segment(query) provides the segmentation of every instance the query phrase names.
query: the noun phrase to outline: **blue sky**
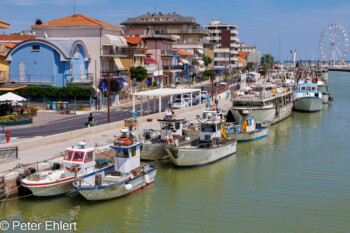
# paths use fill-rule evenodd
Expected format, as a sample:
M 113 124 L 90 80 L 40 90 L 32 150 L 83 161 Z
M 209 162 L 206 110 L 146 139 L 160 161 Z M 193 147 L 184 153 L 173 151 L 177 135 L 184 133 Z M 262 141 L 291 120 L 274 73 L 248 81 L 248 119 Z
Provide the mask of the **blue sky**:
M 350 34 L 349 16 L 350 10 L 350 1 L 338 0 L 327 1 L 323 0 L 296 0 L 292 1 L 280 0 L 218 0 L 214 1 L 202 0 L 178 0 L 174 1 L 162 0 L 128 0 L 124 1 L 112 0 L 76 0 L 76 12 L 116 25 L 118 19 L 121 23 L 129 17 L 135 17 L 148 12 L 154 12 L 156 7 L 158 12 L 168 13 L 174 11 L 184 16 L 194 16 L 201 25 L 209 24 L 212 18 L 219 18 L 225 23 L 238 25 L 239 39 L 247 44 L 255 44 L 262 53 L 268 53 L 285 60 L 291 60 L 290 49 L 297 49 L 297 59 L 319 59 L 318 39 L 325 26 L 332 23 L 342 24 Z M 7 34 L 27 29 L 32 25 L 37 17 L 47 21 L 73 14 L 73 0 L 1 0 L 0 19 L 11 24 L 11 29 L 2 31 Z M 349 54 L 346 59 L 350 58 Z

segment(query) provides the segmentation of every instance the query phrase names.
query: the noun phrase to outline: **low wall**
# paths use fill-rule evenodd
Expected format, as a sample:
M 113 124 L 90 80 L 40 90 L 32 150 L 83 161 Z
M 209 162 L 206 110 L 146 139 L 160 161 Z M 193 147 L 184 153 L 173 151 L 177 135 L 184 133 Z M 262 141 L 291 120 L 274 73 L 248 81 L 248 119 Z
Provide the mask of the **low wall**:
M 29 119 L 14 121 L 6 122 L 2 122 L 1 121 L 0 126 L 13 126 L 17 125 L 30 124 L 34 121 L 33 120 L 32 118 L 27 118 Z
M 111 123 L 83 129 L 71 131 L 63 133 L 57 134 L 35 139 L 31 139 L 24 141 L 16 143 L 12 143 L 4 145 L 0 145 L 0 148 L 11 146 L 18 146 L 18 151 L 22 151 L 42 146 L 56 143 L 68 141 L 77 138 L 85 136 L 86 134 L 97 133 L 108 131 L 112 129 L 120 128 L 124 127 L 124 121 L 119 121 Z M 138 119 L 138 123 L 142 123 L 146 122 L 148 118 L 156 119 L 164 117 L 164 112 L 160 113 L 152 114 L 136 118 Z M 190 111 L 193 111 L 206 108 L 204 104 L 194 106 L 175 110 L 175 114 L 179 114 Z

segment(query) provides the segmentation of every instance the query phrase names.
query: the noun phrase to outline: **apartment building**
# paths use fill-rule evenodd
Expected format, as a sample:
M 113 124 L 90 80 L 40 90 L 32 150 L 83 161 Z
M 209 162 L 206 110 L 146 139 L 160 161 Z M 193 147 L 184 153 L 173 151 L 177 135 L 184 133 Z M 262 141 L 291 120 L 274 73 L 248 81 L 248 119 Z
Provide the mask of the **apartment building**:
M 210 25 L 205 25 L 208 30 L 208 34 L 206 35 L 206 39 L 211 43 L 215 44 L 214 53 L 214 69 L 226 69 L 240 66 L 238 65 L 238 44 L 239 40 L 237 37 L 238 33 L 236 25 L 230 24 L 222 24 L 219 19 L 213 19 Z

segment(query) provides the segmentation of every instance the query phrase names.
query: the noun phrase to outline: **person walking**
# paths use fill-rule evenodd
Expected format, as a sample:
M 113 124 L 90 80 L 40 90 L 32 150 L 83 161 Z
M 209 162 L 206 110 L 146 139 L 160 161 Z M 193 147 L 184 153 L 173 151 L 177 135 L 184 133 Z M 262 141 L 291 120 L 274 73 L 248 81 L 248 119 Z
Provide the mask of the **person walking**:
M 86 123 L 84 124 L 89 127 L 91 126 L 94 126 L 95 124 L 95 120 L 93 116 L 92 117 L 92 113 L 91 112 Z

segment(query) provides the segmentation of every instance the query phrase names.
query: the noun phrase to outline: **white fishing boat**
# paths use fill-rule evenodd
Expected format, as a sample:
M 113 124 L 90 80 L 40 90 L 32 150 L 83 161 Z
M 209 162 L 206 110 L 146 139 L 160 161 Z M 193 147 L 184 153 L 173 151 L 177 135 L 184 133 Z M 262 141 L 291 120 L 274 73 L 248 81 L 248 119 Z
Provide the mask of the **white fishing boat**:
M 141 152 L 141 160 L 160 160 L 169 158 L 165 148 L 168 144 L 168 141 L 177 138 L 178 140 L 182 140 L 184 122 L 184 118 L 174 118 L 172 113 L 166 113 L 164 119 L 158 119 L 161 128 L 159 134 L 154 133 L 149 130 L 144 131 L 143 136 L 144 140 Z
M 138 142 L 130 137 L 128 135 L 128 130 L 124 128 L 121 132 L 122 134 L 116 141 L 114 146 L 110 146 L 114 151 L 114 166 L 113 166 L 101 173 L 82 178 L 76 179 L 73 184 L 76 189 L 82 196 L 88 200 L 105 200 L 119 197 L 133 193 L 149 186 L 154 183 L 157 167 L 152 165 L 145 164 L 141 164 L 140 153 L 142 142 Z
M 323 99 L 322 98 L 322 92 L 316 90 L 318 85 L 314 83 L 306 82 L 308 83 L 298 83 L 293 93 L 294 102 L 294 106 L 293 107 L 295 110 L 307 112 L 311 112 L 320 111 L 322 108 Z
M 103 171 L 109 167 L 101 168 L 96 167 L 95 158 L 95 153 L 94 148 L 86 148 L 86 142 L 80 142 L 78 146 L 73 146 L 66 149 L 65 154 L 63 160 L 63 168 L 56 170 L 46 171 L 35 173 L 26 178 L 22 179 L 21 184 L 32 192 L 34 196 L 47 197 L 61 195 L 75 189 L 72 183 L 75 178 L 98 173 Z
M 255 140 L 257 140 L 267 136 L 270 123 L 268 122 L 255 122 L 255 118 L 251 115 L 249 111 L 245 110 L 244 112 L 243 110 L 243 117 L 240 117 L 238 122 L 234 123 L 235 122 L 226 122 L 226 127 L 225 125 L 226 130 L 227 138 L 231 139 L 235 139 L 239 142 Z
M 232 106 L 231 110 L 235 118 L 238 119 L 243 116 L 243 111 L 246 110 L 251 111 L 256 121 L 262 122 L 263 121 L 268 121 L 272 124 L 276 123 L 290 116 L 292 111 L 293 103 L 293 92 L 288 88 L 278 87 L 274 87 L 274 89 L 268 91 L 263 87 L 258 87 L 253 89 L 249 93 L 241 92 L 234 92 L 232 99 Z
M 173 164 L 177 166 L 184 167 L 200 166 L 215 162 L 228 156 L 235 154 L 237 141 L 234 139 L 225 139 L 225 130 L 221 128 L 223 127 L 223 122 L 216 119 L 208 114 L 208 120 L 200 120 L 200 138 L 190 142 L 180 143 L 176 140 L 171 143 L 169 147 L 165 147 Z
M 323 104 L 328 104 L 328 103 L 333 101 L 333 99 L 330 95 L 329 91 L 328 90 L 328 86 L 324 81 L 320 80 L 318 80 L 317 85 L 318 85 L 317 88 L 318 91 L 322 92 L 322 98 Z

